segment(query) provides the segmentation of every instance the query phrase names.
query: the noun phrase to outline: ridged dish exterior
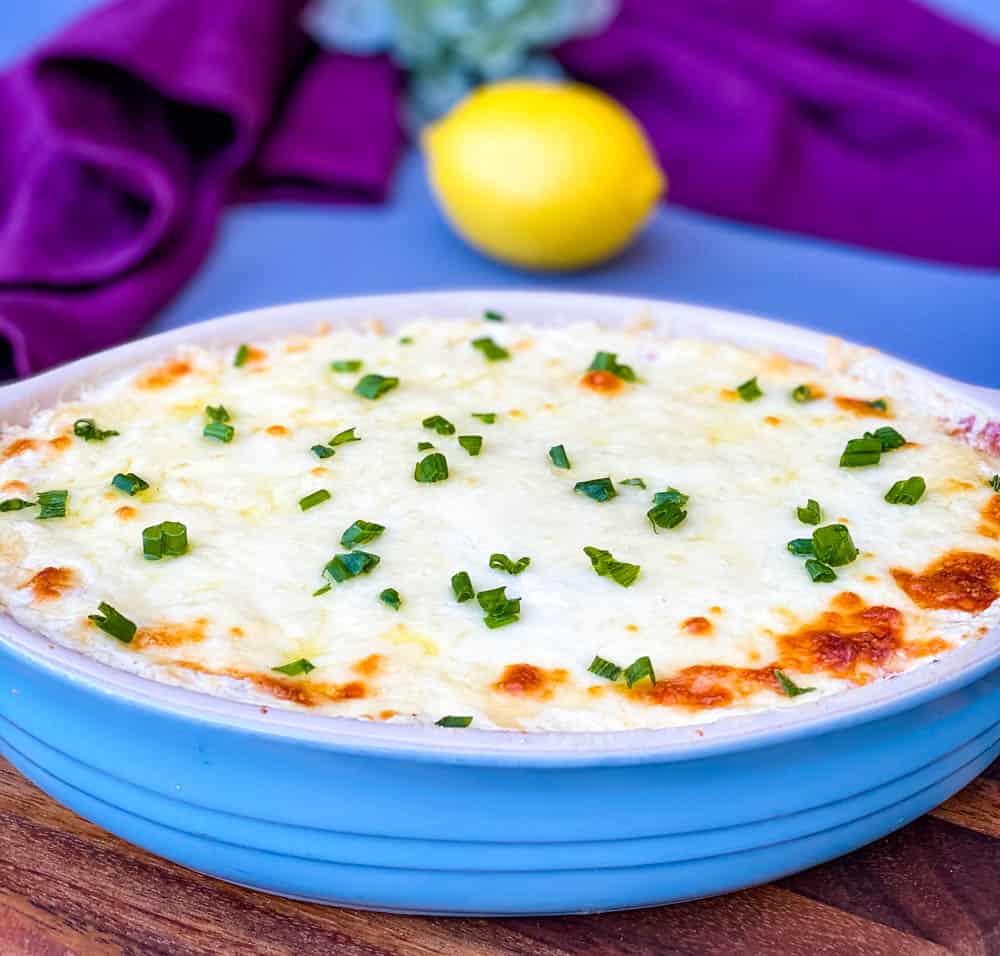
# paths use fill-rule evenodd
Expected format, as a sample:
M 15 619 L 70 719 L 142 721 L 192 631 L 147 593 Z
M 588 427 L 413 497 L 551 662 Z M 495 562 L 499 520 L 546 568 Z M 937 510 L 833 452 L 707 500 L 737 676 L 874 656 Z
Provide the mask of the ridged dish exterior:
M 385 745 L 385 734 L 293 732 L 176 703 L 176 693 L 133 677 L 126 688 L 93 675 L 101 665 L 61 668 L 44 640 L 18 641 L 0 628 L 0 753 L 49 794 L 86 818 L 161 856 L 225 880 L 293 897 L 358 907 L 446 914 L 549 914 L 644 906 L 726 892 L 804 869 L 883 836 L 948 798 L 1000 756 L 1000 664 L 989 634 L 964 670 L 942 665 L 942 679 L 915 676 L 917 690 L 880 707 L 875 686 L 852 692 L 876 702 L 826 718 L 819 704 L 814 723 L 700 745 L 546 753 L 524 737 L 523 757 L 510 745 L 452 748 L 444 736 L 440 747 Z M 502 308 L 556 309 L 620 314 L 628 300 L 487 293 L 421 297 L 429 309 L 467 309 L 478 299 Z M 110 353 L 82 362 L 76 381 L 119 363 Z M 41 397 L 21 386 L 4 411 L 18 414 Z M 407 296 L 358 301 L 386 314 L 405 308 Z M 775 344 L 774 325 L 748 319 L 749 337 Z M 207 338 L 232 341 L 238 333 L 219 326 Z M 644 732 L 644 740 L 669 739 L 670 731 Z M 250 316 L 260 327 L 281 310 Z M 717 334 L 728 317 L 711 312 Z M 911 675 L 881 684 L 908 687 Z M 314 317 L 337 309 L 309 306 Z M 426 734 L 467 734 L 427 727 Z

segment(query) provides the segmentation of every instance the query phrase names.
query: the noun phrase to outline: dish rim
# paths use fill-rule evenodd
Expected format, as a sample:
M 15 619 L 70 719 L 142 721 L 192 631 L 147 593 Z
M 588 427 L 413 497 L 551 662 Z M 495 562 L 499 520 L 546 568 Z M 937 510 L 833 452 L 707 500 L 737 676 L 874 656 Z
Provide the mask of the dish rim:
M 234 730 L 291 739 L 311 746 L 440 762 L 576 766 L 686 760 L 785 743 L 885 717 L 936 699 L 984 677 L 1000 665 L 1000 627 L 911 671 L 790 707 L 714 718 L 702 725 L 608 731 L 517 731 L 468 728 L 451 730 L 426 724 L 398 724 L 311 713 L 227 698 L 143 677 L 98 661 L 26 629 L 0 613 L 0 641 L 29 661 L 99 693 L 185 719 L 224 725 Z M 555 313 L 560 321 L 623 320 L 646 311 L 657 320 L 656 331 L 671 337 L 681 332 L 750 347 L 774 349 L 806 360 L 821 360 L 833 336 L 769 319 L 712 307 L 639 297 L 541 291 L 475 289 L 386 294 L 305 301 L 229 314 L 134 340 L 0 388 L 0 419 L 7 423 L 35 408 L 57 403 L 106 373 L 115 373 L 184 345 L 220 346 L 264 335 L 279 336 L 315 326 L 318 321 L 378 319 L 392 323 L 427 317 L 450 319 L 475 316 L 487 306 L 516 315 L 519 311 Z M 1000 415 L 1000 390 L 960 383 L 897 358 L 847 343 L 881 372 L 932 384 L 942 393 Z M 55 386 L 57 394 L 32 404 L 32 395 L 47 395 Z

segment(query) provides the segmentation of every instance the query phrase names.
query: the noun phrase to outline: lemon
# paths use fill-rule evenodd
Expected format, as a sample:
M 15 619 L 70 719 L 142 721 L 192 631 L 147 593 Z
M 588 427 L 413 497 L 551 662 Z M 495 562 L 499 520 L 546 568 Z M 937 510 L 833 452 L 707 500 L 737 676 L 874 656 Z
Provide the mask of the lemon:
M 474 247 L 503 261 L 535 270 L 569 270 L 592 265 L 617 253 L 635 235 L 666 188 L 666 181 L 643 131 L 629 112 L 603 93 L 584 85 L 512 80 L 480 87 L 424 132 L 423 143 L 431 185 L 447 219 Z

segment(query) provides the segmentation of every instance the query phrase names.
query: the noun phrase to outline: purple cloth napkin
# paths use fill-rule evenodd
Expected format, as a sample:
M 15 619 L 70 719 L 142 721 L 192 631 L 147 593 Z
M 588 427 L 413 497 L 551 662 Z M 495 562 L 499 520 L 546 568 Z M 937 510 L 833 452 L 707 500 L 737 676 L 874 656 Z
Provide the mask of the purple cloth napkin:
M 713 214 L 960 265 L 1000 268 L 1000 46 L 908 0 L 624 0 L 620 14 L 603 34 L 571 41 L 556 51 L 564 67 L 578 78 L 601 88 L 628 106 L 641 120 L 670 178 L 672 200 Z
M 403 138 L 396 114 L 397 74 L 387 60 L 319 52 L 297 26 L 303 0 L 118 0 L 92 12 L 21 64 L 0 77 L 0 333 L 11 346 L 16 371 L 23 375 L 124 340 L 167 303 L 200 265 L 211 243 L 222 206 L 229 201 L 282 197 L 338 202 L 383 200 Z

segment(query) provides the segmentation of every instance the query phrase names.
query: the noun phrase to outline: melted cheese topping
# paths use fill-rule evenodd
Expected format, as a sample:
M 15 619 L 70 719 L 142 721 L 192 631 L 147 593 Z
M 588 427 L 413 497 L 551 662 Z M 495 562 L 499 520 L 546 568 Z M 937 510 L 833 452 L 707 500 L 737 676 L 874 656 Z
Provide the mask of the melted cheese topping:
M 0 446 L 0 484 L 5 496 L 29 498 L 46 489 L 69 489 L 68 516 L 39 521 L 36 507 L 0 514 L 0 601 L 21 624 L 120 668 L 227 696 L 369 719 L 433 721 L 444 715 L 472 715 L 476 727 L 594 731 L 701 722 L 714 716 L 792 706 L 911 667 L 984 632 L 1000 610 L 1000 508 L 985 480 L 998 466 L 923 410 L 851 377 L 714 342 L 663 339 L 640 331 L 427 321 L 403 329 L 409 344 L 374 332 L 337 331 L 255 344 L 237 368 L 232 353 L 191 348 L 38 414 L 27 428 L 7 428 Z M 860 553 L 831 583 L 813 583 L 785 543 L 812 533 L 794 511 L 810 497 L 821 502 L 824 524 L 846 524 Z M 373 570 L 314 595 L 346 529 L 358 519 L 386 526 L 383 534 L 360 547 L 382 559 Z M 477 591 L 503 586 L 522 599 L 519 620 L 491 631 L 476 601 L 456 603 L 449 579 L 467 570 Z M 847 440 L 891 423 L 908 441 L 868 469 L 837 467 Z M 189 553 L 155 562 L 142 558 L 142 529 L 165 520 L 187 525 Z M 669 486 L 689 495 L 685 522 L 655 534 L 646 517 L 654 493 Z M 658 679 L 628 688 L 587 671 L 596 654 L 623 667 L 647 655 Z M 594 573 L 586 545 L 642 568 L 631 588 Z M 120 643 L 87 620 L 106 601 L 138 626 L 131 644 Z M 423 440 L 447 458 L 448 479 L 430 484 L 413 480 Z M 923 475 L 927 493 L 916 506 L 889 505 L 882 497 L 895 480 Z M 223 404 L 236 434 L 229 444 L 204 437 L 205 407 Z M 373 401 L 351 391 L 367 372 L 400 378 L 398 387 Z M 597 351 L 617 352 L 641 380 L 588 369 Z M 575 482 L 610 476 L 618 495 L 602 503 L 573 491 Z M 72 423 L 83 416 L 121 434 L 91 443 L 74 436 Z M 360 438 L 320 460 L 309 449 L 352 426 Z M 488 566 L 494 551 L 532 561 L 517 577 Z M 150 488 L 130 497 L 109 484 L 117 472 L 138 474 Z M 470 341 L 489 335 L 510 352 L 510 359 L 490 362 Z M 764 397 L 743 402 L 735 386 L 756 375 Z M 315 668 L 292 678 L 273 669 L 301 657 Z M 454 435 L 439 434 L 420 423 L 437 414 L 455 425 Z M 573 467 L 556 469 L 546 453 L 562 443 Z M 463 435 L 482 435 L 482 452 L 472 457 L 457 441 Z M 803 382 L 821 399 L 798 405 L 789 392 Z M 331 497 L 304 512 L 297 502 L 320 488 Z M 774 669 L 813 693 L 786 695 Z M 360 359 L 361 372 L 332 372 L 335 359 Z M 386 587 L 403 597 L 399 612 L 379 600 Z M 495 425 L 472 415 L 496 412 Z

